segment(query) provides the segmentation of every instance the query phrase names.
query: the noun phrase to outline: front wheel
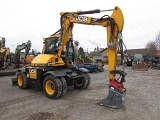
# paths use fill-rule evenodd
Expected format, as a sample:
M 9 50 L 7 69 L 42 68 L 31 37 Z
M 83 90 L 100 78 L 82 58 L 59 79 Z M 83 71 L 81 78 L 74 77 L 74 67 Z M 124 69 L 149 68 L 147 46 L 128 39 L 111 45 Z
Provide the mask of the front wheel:
M 26 74 L 25 74 L 21 72 L 17 72 L 17 83 L 20 89 L 27 89 L 28 87 L 28 82 Z
M 60 79 L 58 78 L 53 77 L 52 75 L 49 75 L 44 78 L 43 86 L 45 93 L 47 97 L 52 99 L 56 99 L 60 97 L 62 93 L 62 84 Z

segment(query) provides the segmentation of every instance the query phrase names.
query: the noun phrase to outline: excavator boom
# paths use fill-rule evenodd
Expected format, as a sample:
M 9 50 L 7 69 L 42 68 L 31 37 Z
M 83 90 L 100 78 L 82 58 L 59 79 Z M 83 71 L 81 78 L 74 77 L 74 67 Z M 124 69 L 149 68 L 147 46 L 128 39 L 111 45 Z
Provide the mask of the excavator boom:
M 59 55 L 61 55 L 61 52 L 65 49 L 63 48 L 67 45 L 67 41 L 71 38 L 73 37 L 72 32 L 73 27 L 73 23 L 83 24 L 88 25 L 96 25 L 101 26 L 106 28 L 107 40 L 108 49 L 109 67 L 109 71 L 114 70 L 115 70 L 116 65 L 116 61 L 118 45 L 118 37 L 121 36 L 124 23 L 124 20 L 122 12 L 119 7 L 115 7 L 115 9 L 105 10 L 99 10 L 99 9 L 87 11 L 69 12 L 63 13 L 62 11 L 61 16 L 61 36 L 62 48 L 59 52 Z M 105 15 L 100 18 L 94 18 L 86 16 L 79 16 L 81 15 L 88 14 L 92 14 L 107 11 L 111 11 L 109 10 L 113 10 L 111 17 L 109 15 Z M 112 78 L 115 76 L 112 74 L 110 74 L 110 78 Z
M 96 25 L 101 26 L 106 28 L 107 40 L 106 40 L 108 48 L 109 74 L 109 82 L 110 80 L 109 89 L 109 94 L 107 98 L 98 103 L 100 105 L 102 105 L 114 108 L 118 108 L 124 103 L 124 99 L 126 92 L 125 93 L 126 90 L 123 85 L 124 80 L 125 82 L 125 77 L 126 73 L 125 72 L 120 70 L 116 70 L 116 66 L 117 54 L 119 45 L 121 45 L 121 51 L 122 49 L 122 32 L 124 23 L 124 19 L 123 14 L 121 10 L 117 5 L 114 9 L 104 10 L 98 10 L 100 9 L 86 11 L 70 12 L 62 12 L 60 22 L 61 20 L 60 26 L 61 24 L 60 35 L 60 40 L 62 43 L 62 50 L 61 48 L 58 52 L 59 57 L 61 54 L 63 52 L 68 44 L 72 44 L 73 40 L 73 36 L 72 32 L 74 24 L 75 23 L 79 24 L 92 25 Z M 105 11 L 113 11 L 111 16 L 109 15 L 105 15 L 100 18 L 95 18 L 87 16 L 83 16 L 86 14 L 91 14 L 103 12 L 107 12 Z M 118 74 L 121 76 L 121 80 L 119 81 L 115 79 L 116 74 Z M 122 51 L 120 52 L 123 53 Z
M 18 44 L 15 50 L 14 56 L 14 60 L 16 63 L 18 58 L 19 60 L 19 55 L 21 51 L 25 49 L 24 58 L 26 59 L 28 53 L 29 53 L 31 46 L 31 41 L 29 40 L 25 43 L 23 43 L 19 45 Z

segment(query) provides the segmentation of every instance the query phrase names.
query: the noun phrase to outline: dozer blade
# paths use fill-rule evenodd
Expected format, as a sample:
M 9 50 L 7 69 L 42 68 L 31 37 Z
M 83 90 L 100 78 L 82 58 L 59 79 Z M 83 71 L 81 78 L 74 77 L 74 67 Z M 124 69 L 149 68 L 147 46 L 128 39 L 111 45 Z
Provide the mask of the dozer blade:
M 11 78 L 12 82 L 12 86 L 17 86 L 17 78 Z
M 148 65 L 144 64 L 135 64 L 137 65 L 132 65 L 132 69 L 138 71 L 148 71 Z
M 109 86 L 109 93 L 106 99 L 104 99 L 96 104 L 99 104 L 97 105 L 109 107 L 112 108 L 120 108 L 124 103 L 126 94 L 126 90 L 124 91 L 119 90 L 110 85 Z

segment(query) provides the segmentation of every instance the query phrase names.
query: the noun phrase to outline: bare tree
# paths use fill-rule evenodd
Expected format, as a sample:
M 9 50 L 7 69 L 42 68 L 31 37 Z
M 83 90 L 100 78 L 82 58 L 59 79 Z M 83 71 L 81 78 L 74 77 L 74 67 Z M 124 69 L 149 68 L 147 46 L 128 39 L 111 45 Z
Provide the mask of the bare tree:
M 148 57 L 152 57 L 153 58 L 154 57 L 157 50 L 156 44 L 155 41 L 151 41 L 146 44 L 146 48 L 148 49 Z
M 155 43 L 158 50 L 160 50 L 160 31 L 156 37 L 155 42 Z

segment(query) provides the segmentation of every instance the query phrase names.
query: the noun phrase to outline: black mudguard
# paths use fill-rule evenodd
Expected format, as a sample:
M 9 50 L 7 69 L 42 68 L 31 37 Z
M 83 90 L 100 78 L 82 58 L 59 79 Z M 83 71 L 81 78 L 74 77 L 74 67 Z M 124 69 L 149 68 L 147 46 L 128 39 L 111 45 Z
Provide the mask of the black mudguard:
M 85 68 L 75 68 L 75 70 L 80 71 L 85 73 L 89 73 L 89 70 Z
M 55 77 L 67 76 L 66 75 L 66 73 L 62 71 L 49 71 L 45 73 L 44 76 L 49 75 L 49 74 Z

